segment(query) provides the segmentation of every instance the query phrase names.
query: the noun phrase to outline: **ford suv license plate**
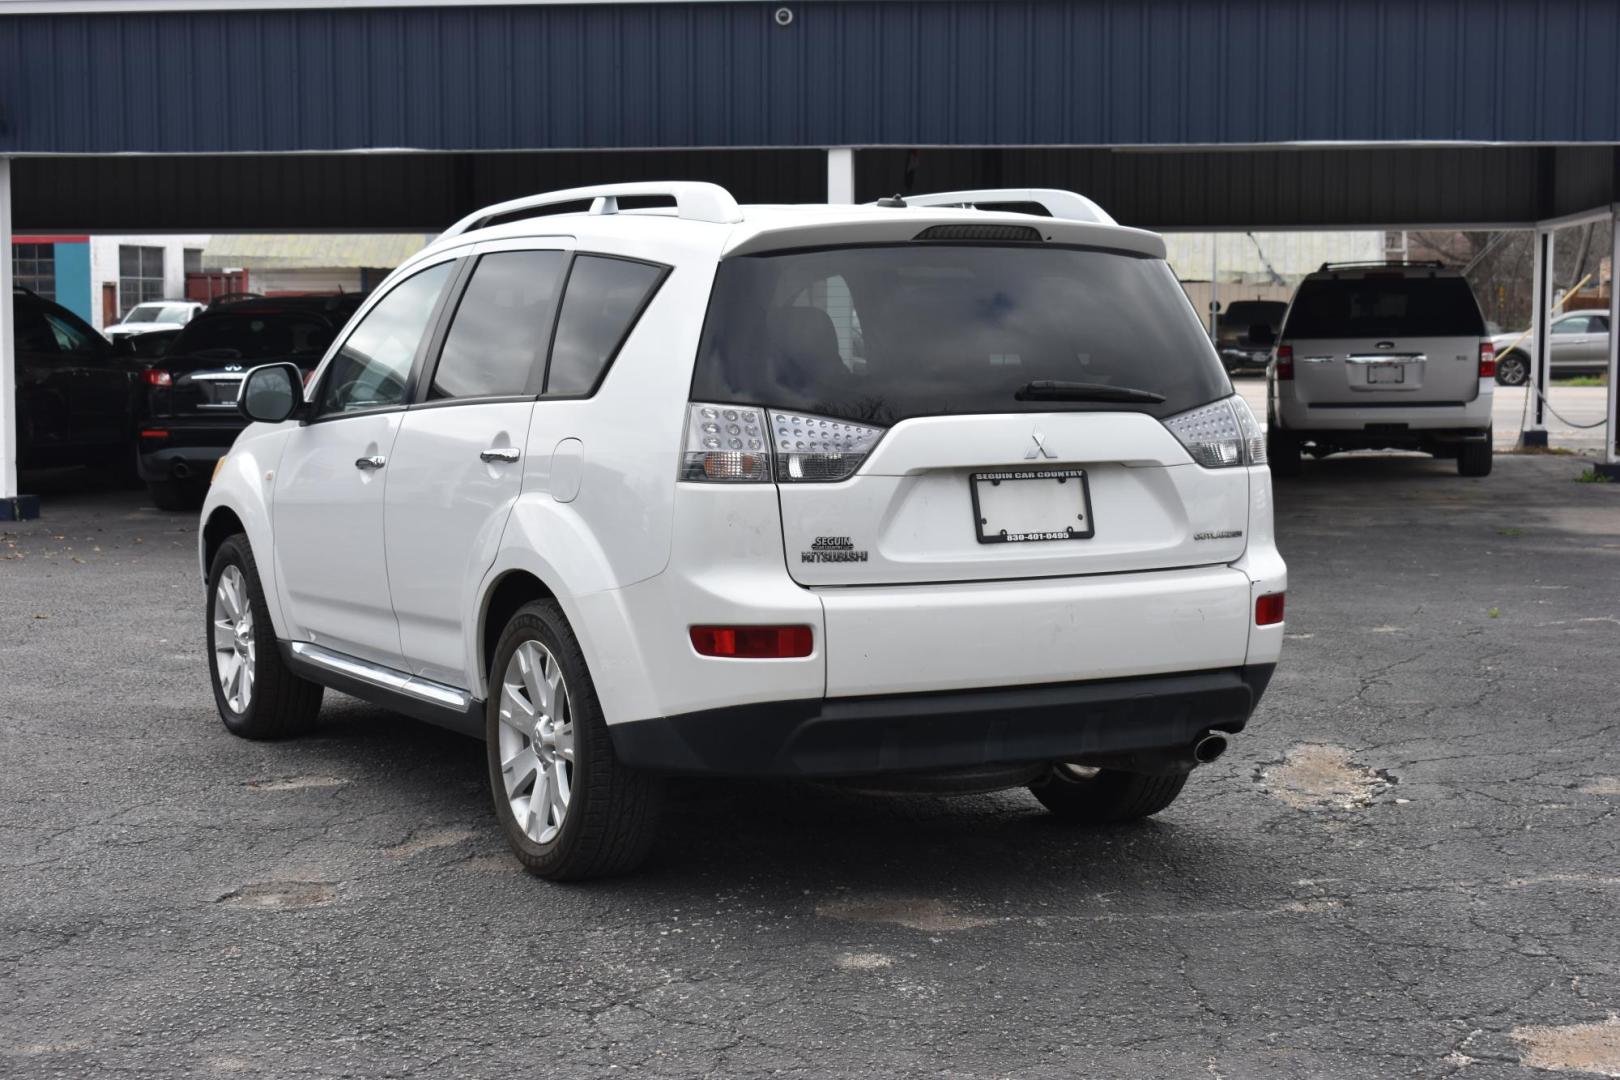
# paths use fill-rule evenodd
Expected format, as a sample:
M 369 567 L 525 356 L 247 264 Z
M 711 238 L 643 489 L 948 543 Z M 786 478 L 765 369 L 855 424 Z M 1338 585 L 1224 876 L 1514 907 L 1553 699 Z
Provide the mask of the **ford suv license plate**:
M 1367 368 L 1368 384 L 1397 384 L 1404 383 L 1405 370 L 1404 365 L 1380 365 Z
M 1094 534 L 1086 472 L 1078 469 L 1035 469 L 972 473 L 969 478 L 978 540 L 982 544 L 1089 539 Z

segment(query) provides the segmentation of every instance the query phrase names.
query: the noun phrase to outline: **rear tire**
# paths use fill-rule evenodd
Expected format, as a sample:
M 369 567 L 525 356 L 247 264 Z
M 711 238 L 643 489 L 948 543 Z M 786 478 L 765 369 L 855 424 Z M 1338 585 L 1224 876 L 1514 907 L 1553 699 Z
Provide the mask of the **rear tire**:
M 1529 366 L 1524 354 L 1515 351 L 1511 351 L 1496 359 L 1496 382 L 1500 385 L 1514 387 L 1524 385 L 1528 380 Z
M 663 794 L 663 779 L 619 764 L 582 651 L 558 604 L 543 600 L 524 606 L 510 619 L 495 648 L 486 711 L 486 741 L 489 775 L 496 816 L 515 855 L 531 874 L 554 881 L 579 880 L 630 873 L 644 860 L 656 839 Z
M 1466 477 L 1483 477 L 1491 474 L 1493 462 L 1493 442 L 1491 432 L 1487 431 L 1485 439 L 1467 441 L 1458 445 L 1457 466 L 1459 475 Z
M 316 724 L 324 688 L 292 673 L 282 659 L 247 536 L 238 533 L 224 541 L 216 554 L 209 572 L 206 629 L 210 679 L 219 715 L 228 730 L 241 737 L 257 740 L 284 738 L 304 733 Z
M 1300 475 L 1302 470 L 1301 447 L 1297 438 L 1277 427 L 1268 427 L 1267 448 L 1268 463 L 1272 473 L 1277 476 L 1292 477 Z
M 171 480 L 147 481 L 146 486 L 155 506 L 163 511 L 191 511 L 200 508 L 206 493 L 194 485 L 184 481 Z
M 1106 824 L 1140 819 L 1162 811 L 1176 799 L 1184 788 L 1189 774 L 1148 775 L 1105 769 L 1092 770 L 1055 763 L 1046 778 L 1030 786 L 1030 791 L 1051 812 L 1063 821 L 1076 824 Z

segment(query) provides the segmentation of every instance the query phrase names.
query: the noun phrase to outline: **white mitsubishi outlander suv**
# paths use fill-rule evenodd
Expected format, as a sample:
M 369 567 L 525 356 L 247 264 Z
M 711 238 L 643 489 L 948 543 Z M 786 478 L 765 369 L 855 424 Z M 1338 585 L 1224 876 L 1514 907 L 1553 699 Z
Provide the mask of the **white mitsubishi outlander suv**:
M 653 842 L 664 776 L 684 774 L 856 778 L 864 785 L 963 791 L 1026 786 L 1058 816 L 1085 823 L 1156 813 L 1245 726 L 1280 656 L 1286 569 L 1274 545 L 1264 434 L 1230 382 L 1152 234 L 1119 226 L 1087 199 L 1059 191 L 958 192 L 857 206 L 745 207 L 709 183 L 654 183 L 578 189 L 517 200 L 475 212 L 393 273 L 347 325 L 307 384 L 292 364 L 262 365 L 245 378 L 239 406 L 252 421 L 219 466 L 201 518 L 209 661 L 218 711 L 232 733 L 270 739 L 310 728 L 326 686 L 484 738 L 496 816 L 519 860 L 544 878 L 586 878 L 634 868 Z

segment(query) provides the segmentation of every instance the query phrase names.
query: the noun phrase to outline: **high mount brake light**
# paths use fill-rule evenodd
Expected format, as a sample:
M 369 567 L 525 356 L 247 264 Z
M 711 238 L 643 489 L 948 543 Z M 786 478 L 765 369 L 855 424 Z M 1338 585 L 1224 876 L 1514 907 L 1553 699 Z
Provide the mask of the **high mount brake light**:
M 1163 423 L 1179 440 L 1198 464 L 1210 468 L 1265 464 L 1267 460 L 1265 437 L 1248 405 L 1240 395 L 1234 395 L 1165 419 Z
M 744 406 L 692 403 L 689 411 L 679 479 L 700 482 L 769 482 L 772 478 L 783 483 L 840 481 L 851 476 L 884 433 L 884 429 L 833 418 Z
M 1293 380 L 1294 374 L 1293 347 L 1286 345 L 1282 345 L 1277 347 L 1276 377 L 1280 380 Z
M 1480 343 L 1479 358 L 1479 369 L 1478 374 L 1481 379 L 1494 378 L 1496 374 L 1496 367 L 1495 348 L 1493 342 L 1484 341 Z

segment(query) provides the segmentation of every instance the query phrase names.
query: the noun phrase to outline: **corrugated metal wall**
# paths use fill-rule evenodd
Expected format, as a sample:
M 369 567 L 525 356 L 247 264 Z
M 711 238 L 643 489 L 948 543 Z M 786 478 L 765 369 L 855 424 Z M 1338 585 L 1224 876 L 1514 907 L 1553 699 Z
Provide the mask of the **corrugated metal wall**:
M 1338 139 L 1620 143 L 1620 4 L 1610 0 L 1171 0 L 790 2 L 797 16 L 788 28 L 774 25 L 771 2 L 34 16 L 0 16 L 0 152 L 249 152 L 364 148 L 495 149 L 810 146 L 1224 144 Z

